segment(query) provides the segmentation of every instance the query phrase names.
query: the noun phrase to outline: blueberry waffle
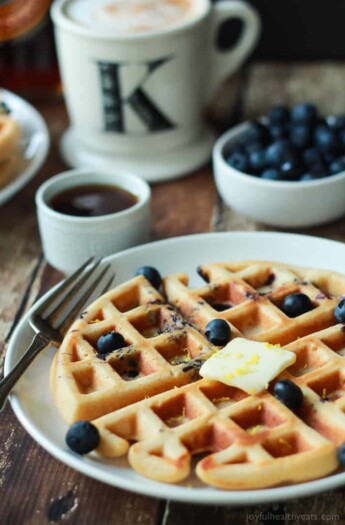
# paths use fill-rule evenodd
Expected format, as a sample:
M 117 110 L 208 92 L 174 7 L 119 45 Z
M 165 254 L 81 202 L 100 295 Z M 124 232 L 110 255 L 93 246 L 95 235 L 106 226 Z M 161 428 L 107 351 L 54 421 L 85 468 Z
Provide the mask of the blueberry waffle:
M 189 361 L 199 356 L 209 356 L 216 349 L 170 305 L 164 302 L 163 296 L 142 276 L 138 276 L 104 295 L 91 305 L 71 327 L 55 357 L 51 373 L 51 385 L 56 403 L 64 418 L 69 422 L 85 419 L 90 420 L 117 409 L 131 404 L 139 400 L 190 382 L 196 379 L 198 375 L 194 367 L 189 367 Z M 109 335 L 115 331 L 123 337 L 124 346 L 110 353 L 101 353 L 97 345 L 104 334 Z
M 282 264 L 258 261 L 203 265 L 199 271 L 207 283 L 198 289 L 189 289 L 187 275 L 179 274 L 165 277 L 162 295 L 142 276 L 135 278 L 102 297 L 89 308 L 82 319 L 75 322 L 56 356 L 52 370 L 53 393 L 60 410 L 69 421 L 98 418 L 93 421 L 101 436 L 97 451 L 105 457 L 117 457 L 127 453 L 131 466 L 145 477 L 171 483 L 185 480 L 191 471 L 192 457 L 203 453 L 196 466 L 196 474 L 204 483 L 225 489 L 240 490 L 269 487 L 285 483 L 296 483 L 314 479 L 333 473 L 340 465 L 336 450 L 345 440 L 345 311 L 339 311 L 339 300 L 345 293 L 345 277 L 333 272 L 304 269 Z M 200 378 L 198 371 L 200 364 L 218 349 L 205 336 L 207 326 L 212 319 L 223 319 L 229 324 L 232 336 L 280 344 L 296 354 L 296 361 L 270 384 L 268 390 L 256 395 L 248 395 L 241 390 L 216 381 Z M 275 396 L 275 385 L 285 379 L 292 381 L 303 392 L 303 403 L 292 411 Z M 111 328 L 123 334 L 127 346 L 101 358 L 96 349 L 96 340 Z M 309 307 L 301 311 L 286 308 L 287 299 L 298 294 L 308 298 Z

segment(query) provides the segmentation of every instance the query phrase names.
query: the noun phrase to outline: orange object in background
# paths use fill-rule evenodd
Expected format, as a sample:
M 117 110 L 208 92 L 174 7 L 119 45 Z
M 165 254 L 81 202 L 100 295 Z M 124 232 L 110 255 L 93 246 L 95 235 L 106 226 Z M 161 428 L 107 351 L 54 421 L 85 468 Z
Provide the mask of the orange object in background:
M 52 0 L 14 0 L 4 5 L 0 6 L 0 41 L 12 40 L 28 32 L 40 23 L 46 15 Z
M 28 98 L 34 99 L 60 92 L 60 84 L 54 43 L 52 26 L 49 17 L 49 10 L 52 0 L 6 0 L 3 6 L 0 0 L 0 86 L 22 94 Z

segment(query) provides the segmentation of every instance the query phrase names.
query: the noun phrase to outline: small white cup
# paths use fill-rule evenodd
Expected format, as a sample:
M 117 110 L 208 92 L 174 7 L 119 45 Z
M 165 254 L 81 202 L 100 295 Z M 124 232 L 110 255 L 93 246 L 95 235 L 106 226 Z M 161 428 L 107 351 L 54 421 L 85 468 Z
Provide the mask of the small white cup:
M 88 169 L 69 170 L 48 180 L 36 192 L 36 202 L 39 227 L 44 254 L 48 262 L 56 268 L 66 273 L 70 273 L 89 257 L 94 256 L 99 257 L 111 254 L 133 246 L 147 242 L 150 235 L 150 206 L 151 192 L 147 183 L 138 177 L 123 173 L 101 173 Z M 137 197 L 138 202 L 130 208 L 116 213 L 94 217 L 81 217 L 64 214 L 56 211 L 50 207 L 50 202 L 54 196 L 74 186 L 98 184 L 115 185 L 130 192 Z

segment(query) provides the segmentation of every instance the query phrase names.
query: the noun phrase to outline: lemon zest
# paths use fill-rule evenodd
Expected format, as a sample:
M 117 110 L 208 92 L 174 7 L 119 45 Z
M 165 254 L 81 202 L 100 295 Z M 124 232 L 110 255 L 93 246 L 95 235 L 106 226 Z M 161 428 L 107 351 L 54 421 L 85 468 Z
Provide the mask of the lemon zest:
M 250 359 L 246 361 L 246 363 L 247 365 L 256 364 L 259 362 L 260 358 L 258 354 L 253 354 Z
M 279 438 L 278 442 L 284 445 L 285 446 L 289 449 L 293 448 L 292 447 L 291 443 L 290 443 L 286 440 L 283 438 Z
M 239 377 L 248 373 L 249 371 L 249 370 L 248 366 L 243 366 L 245 367 L 242 367 L 235 369 L 234 374 L 238 377 Z
M 223 396 L 225 397 L 221 397 L 212 399 L 212 402 L 215 404 L 223 402 L 232 401 L 230 397 Z
M 265 348 L 270 350 L 281 349 L 281 345 L 279 344 L 277 344 L 265 343 Z
M 262 425 L 256 425 L 252 427 L 250 427 L 247 429 L 247 433 L 251 435 L 254 435 L 262 431 L 263 427 Z

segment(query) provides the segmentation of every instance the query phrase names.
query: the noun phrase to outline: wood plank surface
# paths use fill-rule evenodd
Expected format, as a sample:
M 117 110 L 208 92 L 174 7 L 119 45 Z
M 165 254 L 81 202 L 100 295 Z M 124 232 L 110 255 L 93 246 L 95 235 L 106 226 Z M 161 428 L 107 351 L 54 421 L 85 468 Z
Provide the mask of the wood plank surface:
M 8 405 L 0 420 L 1 437 L 0 454 L 0 525 L 37 525 L 53 523 L 84 525 L 203 525 L 215 522 L 219 525 L 255 523 L 262 524 L 275 522 L 293 524 L 301 523 L 316 524 L 326 523 L 345 524 L 344 489 L 274 505 L 253 506 L 246 508 L 218 508 L 163 502 L 104 485 L 78 473 L 52 458 L 29 437 L 17 421 Z M 47 290 L 61 278 L 61 274 L 45 264 L 42 258 L 35 215 L 34 192 L 42 181 L 64 169 L 58 153 L 58 140 L 68 121 L 62 101 L 40 104 L 39 108 L 48 122 L 52 138 L 52 148 L 47 162 L 35 180 L 8 204 L 0 208 L 0 326 L 1 356 L 5 354 L 6 342 L 17 321 L 38 295 Z M 325 112 L 344 111 L 342 88 L 345 78 L 345 71 L 340 64 L 303 64 L 297 65 L 275 64 L 251 64 L 246 71 L 224 87 L 215 107 L 215 121 L 223 127 L 247 117 L 251 118 L 261 114 L 274 102 L 294 103 L 301 100 L 314 99 Z M 207 167 L 183 179 L 155 185 L 153 189 L 153 223 L 152 236 L 154 240 L 180 235 L 208 231 L 269 229 L 230 211 L 218 199 L 212 178 L 211 167 Z M 308 233 L 345 241 L 345 220 L 309 231 Z

